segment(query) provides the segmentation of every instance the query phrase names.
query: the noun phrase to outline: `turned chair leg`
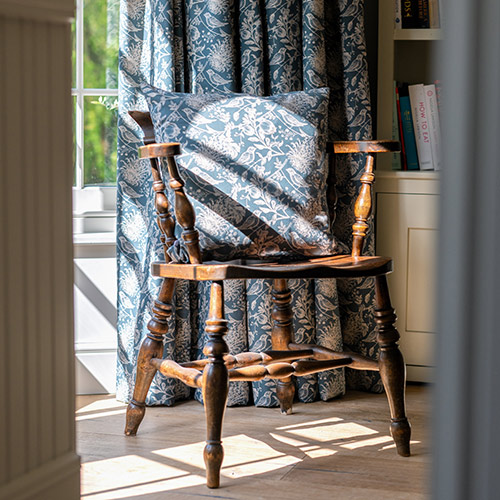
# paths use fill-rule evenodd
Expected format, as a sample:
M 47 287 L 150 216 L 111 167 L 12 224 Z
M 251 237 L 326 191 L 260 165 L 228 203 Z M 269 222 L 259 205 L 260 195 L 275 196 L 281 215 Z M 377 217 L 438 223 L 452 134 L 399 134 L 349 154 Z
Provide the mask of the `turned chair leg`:
M 152 311 L 152 318 L 147 325 L 149 332 L 141 345 L 137 363 L 137 371 L 133 397 L 127 407 L 125 433 L 128 437 L 136 435 L 138 428 L 144 417 L 146 404 L 145 403 L 147 394 L 157 369 L 149 363 L 152 358 L 163 358 L 163 337 L 168 331 L 168 326 L 167 322 L 168 318 L 172 313 L 172 298 L 175 287 L 175 280 L 166 278 L 163 282 L 158 299 L 154 303 Z
M 224 339 L 227 329 L 227 322 L 224 318 L 223 287 L 223 282 L 212 282 L 210 297 L 209 317 L 206 323 L 206 331 L 208 335 L 208 340 L 203 351 L 209 360 L 203 371 L 202 387 L 207 425 L 207 440 L 204 452 L 204 457 L 206 468 L 207 487 L 212 488 L 218 488 L 220 483 L 220 474 L 224 453 L 221 439 L 223 419 L 227 401 L 229 382 L 228 372 L 223 358 L 228 352 L 228 348 Z
M 289 344 L 293 342 L 293 331 L 291 301 L 291 294 L 286 279 L 275 279 L 273 283 L 272 297 L 273 307 L 272 314 L 273 324 L 271 337 L 272 337 L 272 349 L 284 351 L 289 349 Z M 295 392 L 295 386 L 291 376 L 277 381 L 276 380 L 277 395 L 280 405 L 281 413 L 286 414 L 291 414 L 293 409 L 293 403 Z
M 378 325 L 377 341 L 380 347 L 379 362 L 379 369 L 390 407 L 391 419 L 390 431 L 395 442 L 398 454 L 404 456 L 410 456 L 410 441 L 411 429 L 405 413 L 405 364 L 397 343 L 400 336 L 394 325 L 396 316 L 390 302 L 389 292 L 385 275 L 376 277 L 375 290 L 376 307 L 375 312 L 375 320 Z

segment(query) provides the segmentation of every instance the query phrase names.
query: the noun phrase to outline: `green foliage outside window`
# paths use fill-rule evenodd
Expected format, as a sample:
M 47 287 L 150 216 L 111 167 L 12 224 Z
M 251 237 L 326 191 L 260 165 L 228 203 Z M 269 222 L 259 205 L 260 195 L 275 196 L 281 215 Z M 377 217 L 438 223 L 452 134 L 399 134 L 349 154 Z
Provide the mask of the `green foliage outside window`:
M 117 96 L 101 95 L 84 95 L 88 89 L 117 89 L 118 59 L 118 44 L 119 0 L 83 0 L 83 86 L 84 90 L 83 105 L 83 114 L 84 118 L 83 129 L 83 159 L 84 185 L 107 184 L 114 184 L 116 180 L 117 146 Z M 76 46 L 73 52 L 74 77 L 76 80 Z M 73 27 L 74 37 L 76 38 L 75 27 Z
M 84 0 L 84 88 L 117 88 L 118 56 L 118 0 Z
M 104 97 L 85 96 L 84 101 L 84 185 L 107 184 L 114 184 L 116 180 L 117 150 L 117 97 L 108 96 Z

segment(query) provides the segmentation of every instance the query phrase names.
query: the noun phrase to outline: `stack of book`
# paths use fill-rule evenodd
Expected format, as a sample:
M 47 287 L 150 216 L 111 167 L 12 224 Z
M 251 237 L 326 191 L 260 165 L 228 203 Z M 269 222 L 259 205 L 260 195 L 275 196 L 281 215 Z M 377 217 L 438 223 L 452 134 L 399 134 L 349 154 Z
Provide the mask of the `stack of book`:
M 439 0 L 394 0 L 395 6 L 395 28 L 408 29 L 435 29 L 440 28 L 441 24 L 440 15 Z
M 427 85 L 421 84 L 411 84 L 394 82 L 393 133 L 393 138 L 401 142 L 401 153 L 394 154 L 393 161 L 393 170 L 440 170 L 442 161 L 439 107 L 440 81 L 434 83 Z

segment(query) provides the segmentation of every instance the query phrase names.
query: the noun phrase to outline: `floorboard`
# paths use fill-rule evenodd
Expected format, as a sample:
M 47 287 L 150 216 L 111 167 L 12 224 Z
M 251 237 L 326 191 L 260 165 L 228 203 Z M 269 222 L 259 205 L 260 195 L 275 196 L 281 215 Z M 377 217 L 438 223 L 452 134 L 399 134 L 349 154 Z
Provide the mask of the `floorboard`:
M 213 498 L 220 499 L 346 499 L 413 499 L 428 499 L 430 458 L 429 443 L 429 386 L 409 385 L 407 393 L 407 407 L 412 426 L 412 457 L 406 458 L 397 456 L 388 431 L 388 406 L 385 396 L 351 391 L 344 397 L 333 401 L 308 404 L 295 404 L 293 416 L 284 416 L 276 409 L 248 407 L 228 408 L 224 421 L 223 440 L 225 455 L 220 489 L 212 490 L 206 489 L 202 454 L 205 436 L 205 419 L 202 405 L 193 401 L 178 404 L 174 407 L 149 408 L 137 436 L 127 438 L 123 434 L 125 407 L 111 396 L 77 396 L 77 443 L 82 462 L 82 499 L 89 500 L 133 499 L 161 500 Z

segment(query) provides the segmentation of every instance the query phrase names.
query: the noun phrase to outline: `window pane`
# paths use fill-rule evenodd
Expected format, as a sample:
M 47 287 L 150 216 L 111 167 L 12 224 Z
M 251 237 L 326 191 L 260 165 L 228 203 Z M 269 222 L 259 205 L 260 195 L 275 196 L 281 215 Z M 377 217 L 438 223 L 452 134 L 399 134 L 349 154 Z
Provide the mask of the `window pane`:
M 77 175 L 76 154 L 77 147 L 76 126 L 77 109 L 76 107 L 77 103 L 77 99 L 76 96 L 73 96 L 73 172 L 74 170 L 73 179 L 73 186 L 76 186 L 77 182 Z
M 84 88 L 117 88 L 118 48 L 119 0 L 84 0 Z
M 116 184 L 117 144 L 117 113 L 118 101 L 117 97 L 91 96 L 85 96 L 84 101 L 84 185 L 101 184 Z
M 71 27 L 72 41 L 72 87 L 75 88 L 76 86 L 76 21 L 75 19 L 72 23 Z

